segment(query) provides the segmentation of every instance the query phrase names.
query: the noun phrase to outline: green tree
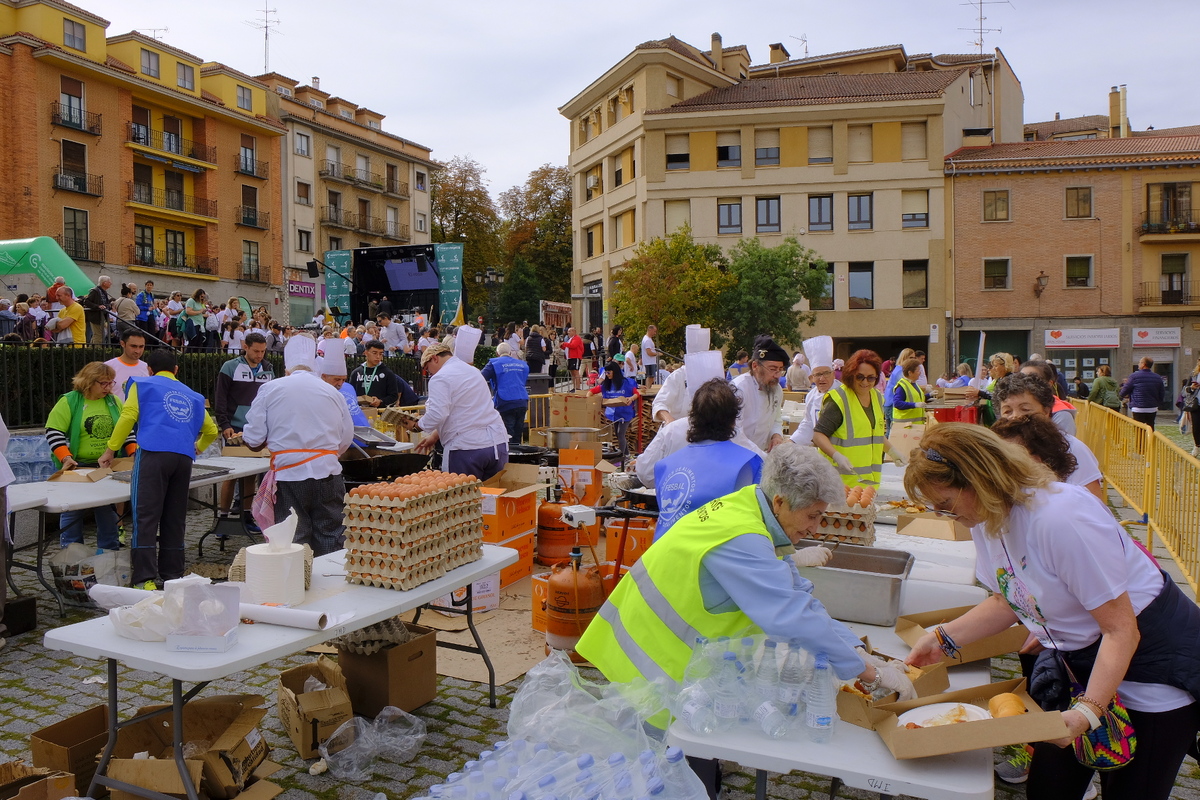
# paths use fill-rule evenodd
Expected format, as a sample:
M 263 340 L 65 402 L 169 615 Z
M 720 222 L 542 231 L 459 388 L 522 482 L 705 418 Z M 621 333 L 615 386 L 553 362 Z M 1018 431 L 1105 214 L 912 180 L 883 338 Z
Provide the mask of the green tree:
M 500 293 L 498 309 L 498 319 L 489 321 L 492 325 L 528 320 L 532 323 L 536 323 L 540 316 L 539 299 L 542 299 L 542 286 L 532 265 L 519 255 L 506 273 L 506 278 Z
M 613 322 L 626 327 L 628 340 L 637 340 L 651 323 L 658 326 L 658 343 L 665 351 L 680 354 L 684 351 L 686 324 L 698 324 L 712 328 L 714 348 L 721 346 L 726 325 L 722 324 L 718 315 L 718 300 L 736 285 L 736 279 L 727 268 L 727 260 L 718 245 L 695 243 L 689 227 L 684 226 L 666 238 L 658 238 L 638 244 L 634 257 L 625 263 L 615 275 L 612 300 L 615 311 Z
M 772 335 L 777 342 L 799 347 L 803 338 L 801 328 L 814 324 L 816 314 L 801 312 L 797 307 L 802 299 L 813 301 L 824 296 L 827 278 L 826 263 L 812 250 L 802 247 L 794 237 L 789 237 L 781 244 L 770 249 L 754 238 L 742 239 L 729 253 L 729 271 L 735 282 L 722 293 L 717 303 L 717 314 L 722 331 L 728 335 L 732 349 L 750 349 L 756 336 L 764 333 Z
M 570 175 L 567 167 L 544 164 L 531 172 L 523 185 L 513 187 L 500 195 L 499 204 L 503 218 L 501 234 L 508 264 L 512 265 L 519 256 L 526 259 L 532 267 L 543 289 L 542 299 L 568 301 L 570 294 L 572 262 L 572 211 Z
M 472 319 L 486 308 L 486 294 L 475 289 L 475 275 L 491 267 L 500 267 L 504 262 L 500 233 L 501 221 L 495 204 L 487 188 L 486 169 L 470 157 L 457 156 L 431 170 L 431 240 L 436 243 L 459 242 L 464 243 L 463 281 L 468 319 Z

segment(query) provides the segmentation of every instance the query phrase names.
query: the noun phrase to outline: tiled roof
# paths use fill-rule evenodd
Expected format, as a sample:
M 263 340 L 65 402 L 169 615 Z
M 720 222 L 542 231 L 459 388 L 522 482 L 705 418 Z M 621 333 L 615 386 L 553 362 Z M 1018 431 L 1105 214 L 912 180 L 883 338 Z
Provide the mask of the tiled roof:
M 1142 137 L 1134 138 L 1037 141 L 995 144 L 990 146 L 961 148 L 946 157 L 947 169 L 956 171 L 969 170 L 1079 166 L 1083 167 L 1113 164 L 1128 164 L 1187 161 L 1200 163 L 1200 135 L 1183 136 Z
M 665 39 L 647 41 L 636 46 L 634 50 L 655 49 L 667 49 L 711 68 L 712 63 L 695 52 L 687 45 L 676 37 L 672 35 Z
M 202 59 L 195 55 L 175 47 L 155 38 L 135 30 L 122 34 L 109 37 L 105 41 L 110 44 L 128 41 L 135 41 L 171 53 L 198 64 L 202 63 Z
M 136 70 L 131 66 L 113 56 L 110 55 L 106 57 L 106 64 L 112 68 L 133 75 L 137 74 Z
M 202 99 L 208 102 L 224 107 L 226 104 L 220 97 L 209 91 L 202 89 L 201 94 Z
M 1109 126 L 1109 117 L 1105 115 L 1090 115 L 1071 118 L 1051 120 L 1042 122 L 1028 123 L 1024 125 L 1025 133 L 1035 133 L 1038 139 L 1048 139 L 1057 134 L 1098 130 L 1107 130 Z
M 90 20 L 106 28 L 112 23 L 92 12 L 70 3 L 60 0 L 54 0 L 51 4 L 59 7 L 64 10 Z M 17 5 L 19 7 L 24 4 L 18 0 Z
M 898 101 L 937 98 L 962 72 L 955 69 L 925 72 L 911 72 L 847 75 L 798 76 L 747 80 L 732 86 L 713 89 L 663 109 L 647 110 L 646 114 L 718 110 L 763 107 L 779 107 L 880 101 Z
M 751 68 L 751 71 L 769 71 L 779 68 L 819 63 L 823 61 L 839 59 L 849 56 L 866 55 L 899 49 L 903 53 L 903 45 L 897 44 L 835 52 L 774 63 L 761 65 Z
M 1192 126 L 1186 126 L 1170 128 L 1154 129 L 1143 131 L 1132 131 L 1130 136 L 1139 137 L 1185 136 L 1200 135 L 1200 125 L 1194 125 Z
M 220 62 L 205 62 L 201 69 L 201 76 L 218 72 L 222 72 L 255 84 L 261 88 L 265 88 L 264 84 L 248 74 L 230 67 Z
M 990 62 L 992 59 L 992 54 L 979 55 L 981 54 L 938 54 L 931 57 L 933 61 L 941 64 L 952 65 L 974 63 Z
M 284 83 L 289 83 L 294 86 L 299 84 L 299 82 L 286 76 L 276 72 L 269 72 L 256 77 L 256 79 L 265 82 L 272 79 L 277 79 Z

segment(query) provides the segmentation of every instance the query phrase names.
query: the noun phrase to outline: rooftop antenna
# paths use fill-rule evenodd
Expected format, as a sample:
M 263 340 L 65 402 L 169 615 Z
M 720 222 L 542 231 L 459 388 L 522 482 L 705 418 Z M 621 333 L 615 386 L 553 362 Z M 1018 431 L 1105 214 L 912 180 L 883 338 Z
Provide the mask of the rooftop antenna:
M 159 28 L 136 29 L 137 32 L 148 32 L 151 37 L 157 40 L 161 40 L 163 38 L 161 34 L 169 32 L 169 28 L 165 27 Z
M 800 42 L 803 49 L 803 57 L 807 58 L 809 54 L 808 51 L 808 42 L 806 33 L 802 33 L 799 37 L 792 35 L 790 37 Z
M 244 23 L 255 29 L 262 30 L 264 35 L 264 74 L 270 72 L 269 63 L 269 40 L 272 32 L 283 34 L 277 30 L 279 23 L 276 9 L 267 7 L 267 0 L 264 0 L 264 6 L 261 10 L 262 18 L 254 20 L 244 21 Z
M 1002 28 L 985 28 L 986 17 L 984 13 L 985 5 L 1007 5 L 1015 9 L 1010 0 L 969 0 L 960 4 L 977 9 L 977 24 L 970 28 L 959 28 L 959 30 L 970 31 L 976 36 L 970 43 L 977 47 L 979 55 L 983 56 L 985 33 L 1002 33 Z

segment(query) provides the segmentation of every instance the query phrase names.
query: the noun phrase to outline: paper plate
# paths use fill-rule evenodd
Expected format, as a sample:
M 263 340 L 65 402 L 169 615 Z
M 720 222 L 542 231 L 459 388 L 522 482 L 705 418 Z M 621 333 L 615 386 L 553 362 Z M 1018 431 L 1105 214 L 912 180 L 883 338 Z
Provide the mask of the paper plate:
M 961 705 L 966 709 L 968 721 L 978 721 L 992 718 L 989 712 L 977 706 L 966 703 L 957 703 L 948 702 L 933 704 L 910 710 L 897 717 L 897 724 L 902 727 L 909 723 L 914 723 L 925 727 L 927 721 L 951 711 L 957 706 Z

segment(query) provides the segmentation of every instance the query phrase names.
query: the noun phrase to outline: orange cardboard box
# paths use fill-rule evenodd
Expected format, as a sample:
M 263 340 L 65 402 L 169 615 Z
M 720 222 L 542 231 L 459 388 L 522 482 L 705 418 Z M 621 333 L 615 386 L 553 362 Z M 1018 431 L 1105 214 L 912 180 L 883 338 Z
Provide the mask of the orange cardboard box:
M 532 529 L 499 543 L 500 546 L 518 550 L 519 558 L 516 563 L 501 569 L 500 576 L 500 589 L 504 588 L 531 575 L 533 571 L 533 563 L 536 529 Z
M 546 628 L 546 614 L 545 605 L 548 586 L 549 572 L 532 575 L 531 582 L 532 630 L 544 632 Z
M 537 528 L 537 516 L 538 494 L 545 486 L 539 476 L 539 468 L 535 465 L 510 464 L 502 471 L 485 482 L 483 488 L 482 506 L 484 529 L 484 542 L 498 543 Z
M 595 449 L 589 448 L 559 450 L 559 476 L 562 483 L 573 491 L 578 498 L 578 503 L 585 505 L 597 505 L 601 503 L 604 490 L 603 479 L 605 475 L 616 471 L 615 466 L 603 460 Z
M 626 536 L 625 546 L 621 560 L 623 566 L 628 567 L 637 562 L 653 542 L 654 532 L 654 519 L 629 519 L 629 526 Z M 623 520 L 610 520 L 605 523 L 605 555 L 606 561 L 615 563 L 617 558 L 617 550 L 624 522 Z

